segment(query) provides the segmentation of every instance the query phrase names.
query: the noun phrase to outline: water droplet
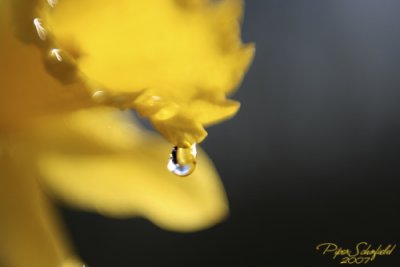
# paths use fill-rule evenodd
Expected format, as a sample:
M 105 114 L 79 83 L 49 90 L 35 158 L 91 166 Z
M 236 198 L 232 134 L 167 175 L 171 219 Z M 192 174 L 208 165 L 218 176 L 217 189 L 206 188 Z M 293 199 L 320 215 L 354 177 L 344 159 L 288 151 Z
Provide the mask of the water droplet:
M 33 23 L 36 29 L 38 35 L 41 40 L 45 40 L 47 35 L 47 32 L 45 28 L 43 27 L 42 20 L 38 18 L 35 18 L 33 21 Z
M 196 144 L 194 144 L 190 147 L 186 148 L 174 147 L 170 155 L 170 158 L 167 167 L 169 171 L 178 176 L 184 177 L 190 175 L 195 170 L 196 164 L 196 156 L 197 152 L 196 148 Z
M 52 48 L 50 53 L 52 57 L 54 57 L 57 61 L 61 62 L 63 61 L 63 57 L 61 55 L 61 50 L 56 48 L 53 49 Z
M 47 0 L 48 4 L 53 8 L 55 7 L 58 2 L 58 0 Z
M 95 91 L 92 95 L 92 99 L 97 103 L 102 104 L 106 102 L 108 98 L 108 94 L 105 91 L 101 90 L 97 90 L 99 91 Z

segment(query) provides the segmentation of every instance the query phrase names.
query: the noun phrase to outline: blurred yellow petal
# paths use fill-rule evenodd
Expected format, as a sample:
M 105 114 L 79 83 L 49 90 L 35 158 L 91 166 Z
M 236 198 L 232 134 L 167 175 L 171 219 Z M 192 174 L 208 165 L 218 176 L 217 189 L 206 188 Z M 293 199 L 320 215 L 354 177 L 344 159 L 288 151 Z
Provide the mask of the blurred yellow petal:
M 0 103 L 8 115 L 16 103 L 24 103 L 16 113 L 20 119 L 49 111 L 72 110 L 95 105 L 109 105 L 121 108 L 132 108 L 149 119 L 165 138 L 175 145 L 185 146 L 201 142 L 206 136 L 204 126 L 219 122 L 234 115 L 239 107 L 231 102 L 215 102 L 215 94 L 222 100 L 238 86 L 253 57 L 254 45 L 242 45 L 240 38 L 240 22 L 243 6 L 242 0 L 151 0 L 143 1 L 73 0 L 65 1 L 25 0 L 4 0 L 5 6 L 2 24 L 2 39 L 6 40 L 2 45 L 0 55 L 5 58 L 4 70 L 7 74 L 0 82 L 1 88 L 20 88 L 16 90 L 3 90 Z M 176 127 L 180 122 L 187 122 L 185 127 Z M 21 73 L 28 74 L 22 79 L 17 78 Z
M 239 85 L 254 53 L 254 46 L 242 44 L 240 38 L 240 21 L 243 5 L 241 0 L 210 1 L 206 0 L 123 0 L 119 1 L 89 0 L 48 1 L 44 0 L 0 0 L 0 145 L 0 237 L 0 263 L 9 266 L 68 267 L 81 265 L 73 256 L 56 220 L 53 211 L 39 185 L 37 178 L 57 195 L 71 204 L 113 216 L 145 216 L 161 227 L 181 231 L 191 231 L 211 226 L 225 217 L 228 211 L 226 196 L 213 165 L 200 150 L 198 170 L 187 179 L 174 176 L 166 170 L 168 155 L 172 147 L 156 136 L 138 128 L 108 110 L 76 111 L 101 106 L 109 106 L 125 109 L 131 108 L 150 120 L 157 130 L 172 144 L 186 148 L 203 140 L 207 134 L 204 127 L 231 117 L 237 112 L 240 104 L 226 98 Z
M 148 88 L 156 90 L 158 94 L 172 96 L 179 100 L 187 100 L 200 91 L 229 91 L 235 88 L 240 80 L 252 56 L 252 49 L 241 45 L 238 22 L 242 11 L 242 0 L 226 0 L 213 3 L 207 0 L 199 1 L 200 5 L 181 5 L 188 1 L 164 0 L 131 1 L 123 0 L 116 2 L 105 0 L 72 0 L 60 2 L 49 14 L 47 20 L 56 38 L 64 49 L 69 50 L 73 41 L 74 49 L 80 50 L 78 61 L 79 69 L 90 78 L 96 80 L 111 90 L 123 92 Z
M 21 267 L 53 267 L 57 266 L 62 267 L 80 267 L 84 266 L 74 259 L 72 253 L 60 227 L 55 212 L 32 175 L 31 169 L 25 169 L 16 164 L 19 162 L 11 155 L 2 150 L 3 154 L 0 157 L 0 228 L 0 261 L 4 266 Z
M 50 111 L 54 113 L 64 112 L 90 106 L 91 98 L 84 84 L 78 80 L 68 84 L 63 84 L 57 79 L 50 75 L 43 61 L 48 55 L 43 55 L 35 46 L 22 42 L 15 34 L 16 25 L 14 23 L 17 18 L 13 17 L 12 4 L 24 11 L 27 6 L 21 5 L 21 1 L 2 0 L 0 8 L 0 60 L 0 128 L 4 130 L 25 122 L 32 117 L 45 114 Z M 34 31 L 32 20 L 29 20 L 32 32 Z
M 226 197 L 218 176 L 212 164 L 206 157 L 203 151 L 199 152 L 199 162 L 197 170 L 188 178 L 182 178 L 169 173 L 166 167 L 171 146 L 157 136 L 137 128 L 129 121 L 107 110 L 98 110 L 94 112 L 83 111 L 72 114 L 61 122 L 64 127 L 60 127 L 60 120 L 46 124 L 47 132 L 51 134 L 53 129 L 57 132 L 64 132 L 64 136 L 60 135 L 63 145 L 84 143 L 76 139 L 81 138 L 90 144 L 83 146 L 65 147 L 54 151 L 50 149 L 42 151 L 39 157 L 39 166 L 43 180 L 50 190 L 68 203 L 105 214 L 119 217 L 134 216 L 145 216 L 161 227 L 179 231 L 187 231 L 198 230 L 213 225 L 226 216 L 228 210 Z M 74 129 L 76 134 L 71 134 Z
M 72 0 L 60 2 L 53 7 L 46 6 L 39 15 L 43 20 L 43 27 L 51 30 L 50 38 L 55 38 L 54 45 L 62 51 L 71 56 L 82 76 L 96 86 L 92 88 L 93 93 L 100 89 L 107 91 L 110 98 L 105 103 L 121 107 L 131 107 L 150 119 L 157 129 L 171 142 L 177 145 L 202 141 L 205 136 L 203 126 L 232 117 L 238 108 L 209 110 L 202 107 L 214 105 L 213 99 L 203 98 L 216 93 L 225 95 L 233 91 L 239 84 L 253 57 L 254 49 L 253 45 L 242 45 L 240 38 L 240 22 L 243 6 L 242 0 L 223 0 L 219 1 L 199 0 L 150 0 L 144 1 Z M 192 121 L 183 129 L 176 129 L 176 122 L 182 119 Z M 132 98 L 125 99 L 125 103 L 121 103 L 119 95 L 133 94 Z M 195 105 L 188 109 L 200 96 L 204 105 Z M 148 101 L 148 96 L 158 101 L 155 105 Z M 142 96 L 141 100 L 137 100 L 136 96 Z

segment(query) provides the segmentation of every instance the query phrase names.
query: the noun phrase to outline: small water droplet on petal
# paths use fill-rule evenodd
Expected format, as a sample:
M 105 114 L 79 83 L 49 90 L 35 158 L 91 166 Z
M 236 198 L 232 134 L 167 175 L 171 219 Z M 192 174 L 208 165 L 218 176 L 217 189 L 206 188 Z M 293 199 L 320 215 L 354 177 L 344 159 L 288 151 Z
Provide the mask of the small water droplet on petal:
M 61 55 L 61 50 L 56 48 L 53 49 L 52 48 L 50 53 L 52 57 L 53 57 L 60 62 L 64 61 L 63 60 L 62 56 Z
M 92 99 L 97 103 L 102 104 L 106 102 L 108 98 L 108 94 L 105 91 L 101 90 L 97 90 L 99 91 L 95 91 L 92 95 Z
M 41 40 L 45 40 L 47 35 L 47 32 L 45 28 L 43 27 L 42 20 L 38 18 L 35 18 L 33 21 L 33 23 L 36 29 L 38 35 Z
M 48 4 L 53 8 L 55 7 L 58 2 L 58 0 L 47 0 Z
M 196 166 L 196 157 L 197 153 L 196 146 L 195 144 L 188 148 L 186 148 L 174 147 L 170 155 L 170 159 L 169 159 L 167 167 L 169 171 L 178 176 L 182 177 L 190 175 L 195 170 Z

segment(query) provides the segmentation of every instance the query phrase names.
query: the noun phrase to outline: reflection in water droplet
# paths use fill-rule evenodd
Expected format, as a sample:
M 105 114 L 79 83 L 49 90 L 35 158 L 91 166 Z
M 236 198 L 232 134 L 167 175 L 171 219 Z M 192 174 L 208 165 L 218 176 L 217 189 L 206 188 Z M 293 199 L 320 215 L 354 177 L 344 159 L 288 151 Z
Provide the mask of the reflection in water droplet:
M 196 164 L 196 156 L 197 152 L 196 148 L 196 144 L 195 144 L 188 148 L 186 148 L 174 147 L 170 155 L 170 158 L 167 167 L 169 171 L 178 176 L 184 177 L 190 175 L 195 170 Z

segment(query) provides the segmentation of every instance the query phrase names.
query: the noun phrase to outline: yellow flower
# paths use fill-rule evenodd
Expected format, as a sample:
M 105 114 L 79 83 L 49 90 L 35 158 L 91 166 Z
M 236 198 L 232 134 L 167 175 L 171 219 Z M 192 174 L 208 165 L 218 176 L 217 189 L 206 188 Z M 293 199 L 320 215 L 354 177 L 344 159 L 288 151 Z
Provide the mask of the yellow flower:
M 176 0 L 119 1 L 97 0 L 0 0 L 0 179 L 0 265 L 29 267 L 79 266 L 54 215 L 54 211 L 44 192 L 44 188 L 67 203 L 112 216 L 144 216 L 163 228 L 180 231 L 191 231 L 205 228 L 221 220 L 227 213 L 225 192 L 211 163 L 201 151 L 198 169 L 187 179 L 176 177 L 166 170 L 165 157 L 172 147 L 157 136 L 135 126 L 128 114 L 116 111 L 120 109 L 133 109 L 150 120 L 156 129 L 174 146 L 188 148 L 204 139 L 206 135 L 204 127 L 233 116 L 240 104 L 225 97 L 238 86 L 253 56 L 253 46 L 241 44 L 238 23 L 242 10 L 242 1 Z

